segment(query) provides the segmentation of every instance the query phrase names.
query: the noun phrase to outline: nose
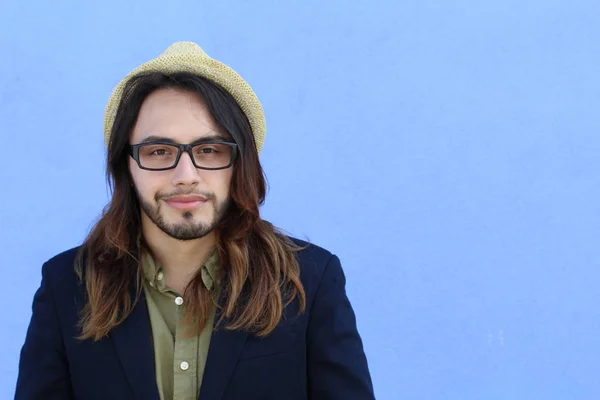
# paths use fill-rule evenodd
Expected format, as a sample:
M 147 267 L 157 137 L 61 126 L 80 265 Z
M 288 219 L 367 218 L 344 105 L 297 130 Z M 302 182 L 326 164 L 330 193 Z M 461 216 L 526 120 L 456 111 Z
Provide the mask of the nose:
M 199 183 L 200 179 L 199 170 L 195 167 L 189 154 L 185 152 L 183 152 L 177 165 L 174 169 L 173 175 L 172 177 L 174 185 L 193 185 Z

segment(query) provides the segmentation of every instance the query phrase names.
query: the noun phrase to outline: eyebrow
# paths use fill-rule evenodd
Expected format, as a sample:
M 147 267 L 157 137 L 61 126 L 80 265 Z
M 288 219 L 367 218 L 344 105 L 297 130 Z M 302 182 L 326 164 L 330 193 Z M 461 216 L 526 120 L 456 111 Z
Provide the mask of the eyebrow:
M 192 141 L 190 144 L 199 144 L 207 142 L 218 141 L 226 141 L 231 140 L 223 135 L 216 133 L 214 133 L 209 135 L 198 138 Z M 171 138 L 163 136 L 154 135 L 150 135 L 141 141 L 140 144 L 156 142 L 163 142 L 176 144 L 180 144 L 179 142 Z

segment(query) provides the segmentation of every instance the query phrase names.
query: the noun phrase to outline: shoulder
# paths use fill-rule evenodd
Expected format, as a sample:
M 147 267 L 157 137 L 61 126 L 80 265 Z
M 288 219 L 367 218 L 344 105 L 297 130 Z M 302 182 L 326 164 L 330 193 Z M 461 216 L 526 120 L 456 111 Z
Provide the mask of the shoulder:
M 75 271 L 75 266 L 80 247 L 79 245 L 55 255 L 47 260 L 42 267 L 42 279 L 54 286 L 58 286 L 58 289 L 65 289 L 68 287 L 72 287 L 72 284 L 79 281 L 79 277 Z
M 302 249 L 297 252 L 297 258 L 300 270 L 301 280 L 305 288 L 308 292 L 318 289 L 325 277 L 333 272 L 334 275 L 343 274 L 339 258 L 332 252 L 318 245 L 301 240 L 293 237 L 289 237 L 292 242 Z
M 293 243 L 301 249 L 298 253 L 298 262 L 305 264 L 319 264 L 323 262 L 327 262 L 333 255 L 332 252 L 316 244 L 312 243 L 292 237 L 288 237 Z
M 64 251 L 55 255 L 46 261 L 46 264 L 51 265 L 64 265 L 73 264 L 81 247 L 78 246 Z

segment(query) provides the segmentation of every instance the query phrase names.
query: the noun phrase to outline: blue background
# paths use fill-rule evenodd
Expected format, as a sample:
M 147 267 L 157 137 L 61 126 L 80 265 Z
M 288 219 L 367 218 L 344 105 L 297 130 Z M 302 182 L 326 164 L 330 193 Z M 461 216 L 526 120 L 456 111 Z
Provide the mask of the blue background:
M 0 399 L 13 396 L 19 352 L 31 314 L 31 299 L 40 282 L 40 265 L 54 254 L 79 244 L 109 198 L 104 180 L 103 109 L 113 86 L 134 67 L 158 55 L 173 41 L 191 40 L 200 44 L 208 54 L 235 68 L 252 86 L 264 105 L 269 130 L 261 157 L 271 186 L 263 216 L 289 232 L 338 253 L 348 277 L 348 292 L 357 313 L 378 399 L 596 399 L 600 397 L 600 289 L 598 243 L 600 228 L 600 122 L 600 3 L 594 0 L 538 0 L 282 1 L 75 1 L 31 2 L 4 0 L 0 4 L 0 135 L 3 142 L 0 173 L 0 265 L 4 282 L 0 294 Z

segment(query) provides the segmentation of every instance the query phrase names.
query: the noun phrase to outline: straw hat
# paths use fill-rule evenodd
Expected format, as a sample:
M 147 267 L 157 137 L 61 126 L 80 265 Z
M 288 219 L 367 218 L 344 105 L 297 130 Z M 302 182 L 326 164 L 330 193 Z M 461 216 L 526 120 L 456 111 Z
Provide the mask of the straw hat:
M 111 131 L 126 82 L 136 74 L 147 72 L 162 72 L 166 73 L 183 72 L 189 72 L 204 77 L 218 84 L 233 96 L 250 122 L 258 152 L 261 150 L 264 140 L 266 129 L 265 119 L 262 107 L 256 95 L 247 82 L 232 69 L 226 65 L 209 57 L 195 42 L 176 42 L 170 46 L 158 57 L 141 65 L 129 73 L 113 90 L 105 109 L 104 124 L 104 137 L 106 146 L 108 147 Z

